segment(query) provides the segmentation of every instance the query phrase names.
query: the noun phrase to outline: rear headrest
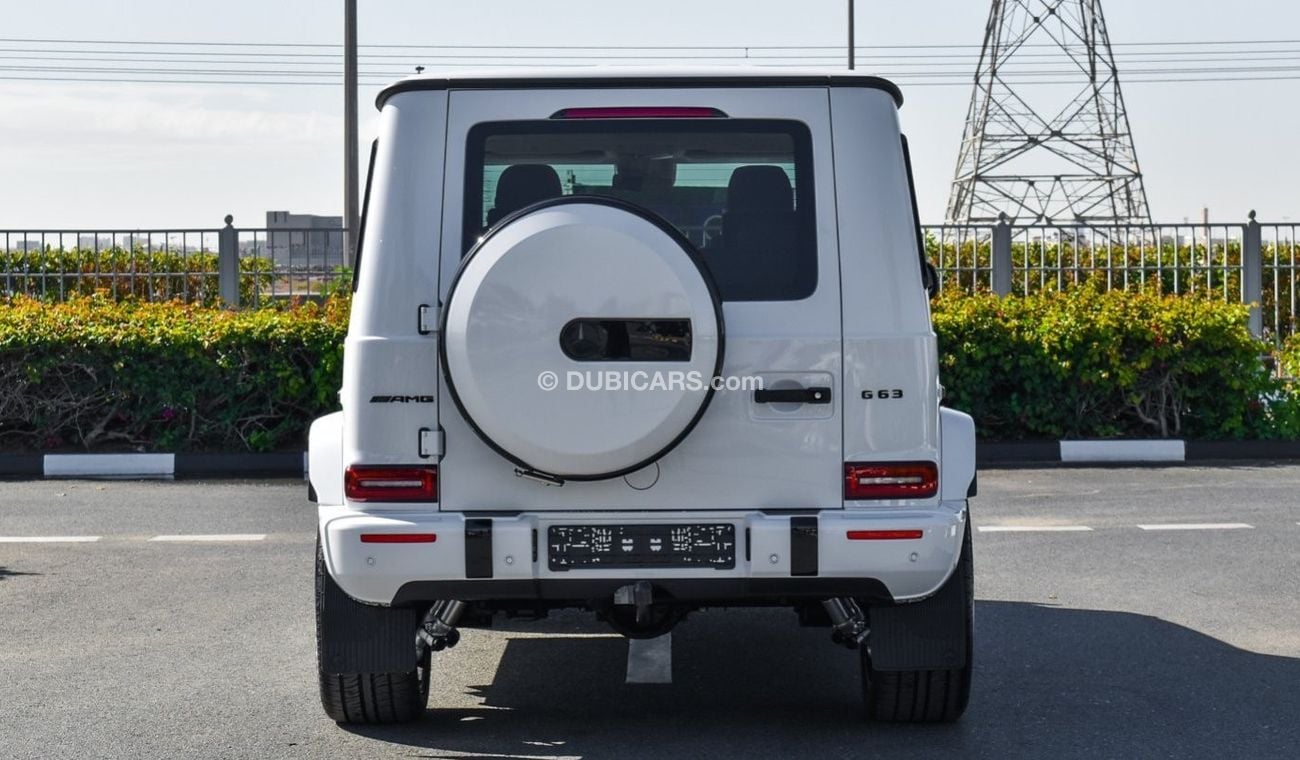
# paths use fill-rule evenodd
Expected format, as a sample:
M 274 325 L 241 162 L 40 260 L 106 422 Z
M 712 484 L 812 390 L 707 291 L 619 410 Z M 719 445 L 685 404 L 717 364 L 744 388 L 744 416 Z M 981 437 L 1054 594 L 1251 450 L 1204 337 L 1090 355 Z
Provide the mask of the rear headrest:
M 497 219 L 534 203 L 563 195 L 559 175 L 551 166 L 544 164 L 516 164 L 508 167 L 503 171 L 498 180 L 495 193 L 495 203 L 491 215 Z
M 750 213 L 783 211 L 788 212 L 793 210 L 793 192 L 788 176 L 781 167 L 768 165 L 752 165 L 739 167 L 733 170 L 729 182 L 726 203 L 728 212 Z

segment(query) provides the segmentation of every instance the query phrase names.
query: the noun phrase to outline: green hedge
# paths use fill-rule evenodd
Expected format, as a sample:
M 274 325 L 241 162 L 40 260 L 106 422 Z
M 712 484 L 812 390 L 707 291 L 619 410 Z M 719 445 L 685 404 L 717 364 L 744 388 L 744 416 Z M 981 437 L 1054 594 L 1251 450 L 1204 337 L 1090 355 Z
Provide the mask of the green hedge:
M 102 449 L 263 451 L 304 447 L 309 420 L 336 408 L 347 314 L 345 302 L 234 312 L 170 303 L 115 302 L 101 295 L 54 303 L 19 297 L 0 303 L 0 447 L 9 450 Z
M 231 312 L 173 303 L 116 302 L 100 294 L 53 304 L 19 296 L 0 303 L 0 450 L 277 450 L 303 447 L 310 419 L 336 409 L 348 304 L 343 298 L 291 308 Z M 1082 287 L 1067 293 L 1011 297 L 946 295 L 933 304 L 947 404 L 973 414 L 983 439 L 1003 440 L 1091 437 L 1290 438 L 1300 435 L 1300 397 L 1288 383 L 1275 379 L 1260 360 L 1269 347 L 1248 335 L 1243 308 L 1211 300 L 1128 293 L 1103 294 Z M 1277 357 L 1293 376 L 1300 373 L 1300 339 L 1292 338 Z
M 1000 440 L 1045 438 L 1172 437 L 1212 439 L 1295 437 L 1298 431 L 1297 399 L 1289 384 L 1274 378 L 1261 359 L 1271 346 L 1252 337 L 1246 328 L 1246 308 L 1209 299 L 1124 292 L 1101 293 L 1087 287 L 1064 293 L 1035 294 L 1026 297 L 944 296 L 933 305 L 941 358 L 941 373 L 949 404 L 974 415 L 982 438 Z

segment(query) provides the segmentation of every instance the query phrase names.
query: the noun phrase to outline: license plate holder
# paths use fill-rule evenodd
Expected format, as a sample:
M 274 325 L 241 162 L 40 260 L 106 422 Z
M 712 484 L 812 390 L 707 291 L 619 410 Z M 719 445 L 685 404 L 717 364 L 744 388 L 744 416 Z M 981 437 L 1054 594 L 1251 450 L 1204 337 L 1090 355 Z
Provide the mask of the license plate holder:
M 552 525 L 547 528 L 547 548 L 548 568 L 553 571 L 565 571 L 577 569 L 626 569 L 703 568 L 726 570 L 735 568 L 736 545 L 734 524 L 628 524 L 624 525 Z

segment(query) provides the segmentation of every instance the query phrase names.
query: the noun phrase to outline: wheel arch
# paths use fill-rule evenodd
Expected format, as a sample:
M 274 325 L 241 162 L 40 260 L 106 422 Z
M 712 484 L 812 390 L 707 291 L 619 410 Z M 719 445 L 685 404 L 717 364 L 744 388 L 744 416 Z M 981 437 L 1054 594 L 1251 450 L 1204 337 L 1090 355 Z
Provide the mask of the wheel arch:
M 976 438 L 973 418 L 965 413 L 946 408 L 940 408 L 940 440 L 941 448 L 940 489 L 942 501 L 965 501 L 970 494 L 976 478 Z
M 310 426 L 308 450 L 308 480 L 315 493 L 317 503 L 325 505 L 344 505 L 342 446 L 343 413 L 339 411 L 316 419 Z

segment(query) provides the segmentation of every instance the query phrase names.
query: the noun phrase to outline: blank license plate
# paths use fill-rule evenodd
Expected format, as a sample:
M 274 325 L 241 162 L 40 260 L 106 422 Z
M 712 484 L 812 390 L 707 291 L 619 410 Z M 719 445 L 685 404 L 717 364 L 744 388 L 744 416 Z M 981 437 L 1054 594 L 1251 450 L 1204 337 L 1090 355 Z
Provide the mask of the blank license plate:
M 552 572 L 583 568 L 611 569 L 624 568 L 668 568 L 705 567 L 717 569 L 731 569 L 735 567 L 735 526 L 731 524 L 665 524 L 651 525 L 549 526 L 548 531 L 548 564 Z

